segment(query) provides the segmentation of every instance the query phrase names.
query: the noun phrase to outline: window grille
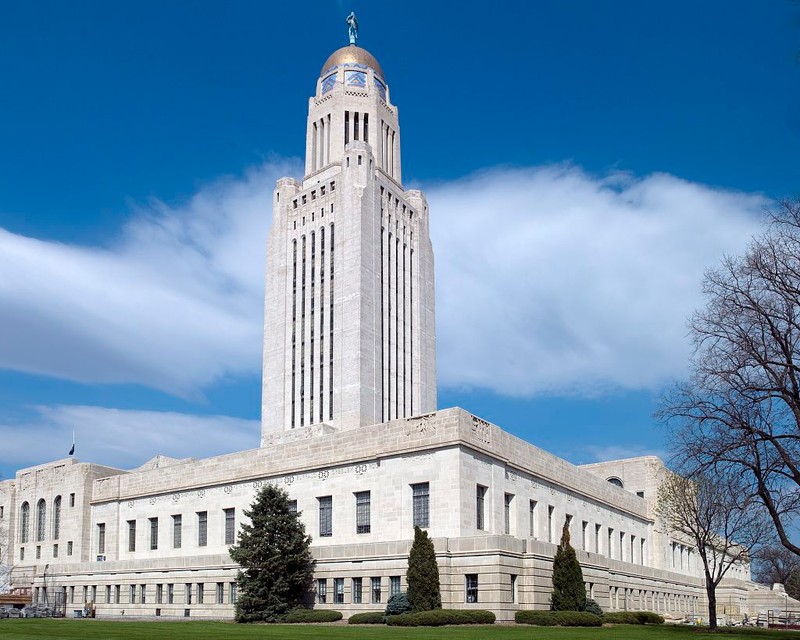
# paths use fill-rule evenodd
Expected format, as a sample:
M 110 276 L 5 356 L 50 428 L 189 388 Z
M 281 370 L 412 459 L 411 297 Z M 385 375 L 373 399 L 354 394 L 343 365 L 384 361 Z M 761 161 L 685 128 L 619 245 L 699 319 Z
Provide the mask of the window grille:
M 370 491 L 364 491 L 355 493 L 356 499 L 356 520 L 357 534 L 370 533 L 371 529 L 370 515 L 371 505 L 371 495 Z
M 319 497 L 319 533 L 320 537 L 328 537 L 332 536 L 332 496 Z
M 413 502 L 413 522 L 413 526 L 418 526 L 426 529 L 429 525 L 429 483 L 412 484 Z

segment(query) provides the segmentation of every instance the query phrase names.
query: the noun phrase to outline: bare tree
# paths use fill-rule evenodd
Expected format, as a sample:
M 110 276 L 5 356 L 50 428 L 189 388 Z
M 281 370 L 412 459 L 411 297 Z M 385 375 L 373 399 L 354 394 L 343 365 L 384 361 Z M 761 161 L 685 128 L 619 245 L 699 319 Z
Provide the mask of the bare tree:
M 800 541 L 791 521 L 800 513 L 800 200 L 784 201 L 772 215 L 765 233 L 753 241 L 743 256 L 726 258 L 720 267 L 707 273 L 703 285 L 708 304 L 691 318 L 690 329 L 695 346 L 690 378 L 665 395 L 659 413 L 671 428 L 676 454 L 690 470 L 719 470 L 742 475 L 745 493 L 758 497 L 769 514 L 780 543 L 795 554 L 800 554 Z
M 734 477 L 698 475 L 691 479 L 669 472 L 659 490 L 656 512 L 668 530 L 694 545 L 702 562 L 708 603 L 709 625 L 712 630 L 717 628 L 716 588 L 733 565 L 748 562 L 752 552 L 767 530 L 768 522 L 760 505 L 747 498 L 742 499 L 741 486 Z
M 783 584 L 789 596 L 796 599 L 800 599 L 800 558 L 780 544 L 771 544 L 760 549 L 754 560 L 754 579 L 759 582 L 770 585 L 776 583 Z

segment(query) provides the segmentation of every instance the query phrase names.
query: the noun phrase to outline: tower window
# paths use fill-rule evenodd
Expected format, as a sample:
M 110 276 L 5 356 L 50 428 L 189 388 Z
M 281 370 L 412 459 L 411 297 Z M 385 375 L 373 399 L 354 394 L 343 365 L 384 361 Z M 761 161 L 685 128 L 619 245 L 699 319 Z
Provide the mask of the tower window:
M 350 129 L 350 115 L 349 111 L 345 111 L 344 116 L 344 143 L 345 145 L 349 144 L 350 139 L 349 135 Z
M 353 138 L 355 141 L 359 140 L 359 113 L 354 111 L 353 121 L 354 127 L 353 134 Z
M 363 119 L 363 139 L 365 143 L 368 142 L 368 115 L 369 114 L 365 113 Z

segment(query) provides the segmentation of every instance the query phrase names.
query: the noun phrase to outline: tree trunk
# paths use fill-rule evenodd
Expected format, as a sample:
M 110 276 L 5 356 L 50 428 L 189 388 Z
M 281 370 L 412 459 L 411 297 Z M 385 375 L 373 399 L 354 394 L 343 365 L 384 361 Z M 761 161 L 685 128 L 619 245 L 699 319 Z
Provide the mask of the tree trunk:
M 711 580 L 707 576 L 706 581 L 706 589 L 708 602 L 709 624 L 709 629 L 713 631 L 717 630 L 716 595 L 716 587 Z

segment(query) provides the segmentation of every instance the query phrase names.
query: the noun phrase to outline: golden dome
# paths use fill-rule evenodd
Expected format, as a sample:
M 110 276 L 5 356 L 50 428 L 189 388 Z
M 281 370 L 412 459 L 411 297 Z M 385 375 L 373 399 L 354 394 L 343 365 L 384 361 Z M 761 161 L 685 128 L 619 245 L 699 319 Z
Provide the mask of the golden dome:
M 371 68 L 375 71 L 382 77 L 384 76 L 383 70 L 375 57 L 366 50 L 355 45 L 349 45 L 339 49 L 329 56 L 322 68 L 321 74 L 336 66 L 346 64 L 361 64 Z

